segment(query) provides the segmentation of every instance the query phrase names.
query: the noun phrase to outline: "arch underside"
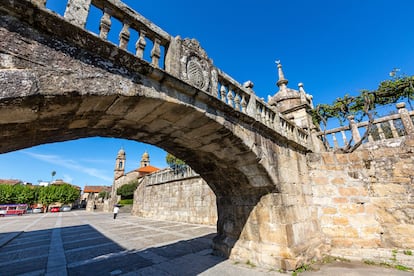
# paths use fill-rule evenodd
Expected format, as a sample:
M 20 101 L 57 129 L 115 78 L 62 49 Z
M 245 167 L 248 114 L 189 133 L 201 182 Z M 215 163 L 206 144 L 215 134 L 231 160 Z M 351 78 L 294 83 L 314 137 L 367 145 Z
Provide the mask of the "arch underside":
M 218 195 L 245 194 L 249 189 L 266 187 L 266 190 L 274 190 L 274 181 L 264 167 L 257 162 L 261 157 L 256 155 L 258 141 L 254 129 L 245 128 L 234 115 L 235 111 L 227 113 L 221 102 L 174 78 L 158 70 L 164 75 L 154 79 L 153 68 L 144 61 L 135 65 L 136 72 L 74 46 L 52 36 L 40 33 L 12 17 L 2 15 L 0 23 L 1 48 L 0 79 L 2 90 L 0 97 L 0 125 L 2 132 L 0 139 L 0 152 L 7 152 L 41 144 L 97 136 L 123 138 L 147 143 L 160 147 L 182 159 L 200 174 Z
M 84 95 L 74 92 L 69 94 L 52 96 L 36 95 L 23 98 L 1 100 L 0 123 L 3 134 L 0 138 L 0 152 L 6 152 L 43 144 L 96 136 L 120 138 L 138 141 L 158 146 L 184 160 L 207 181 L 213 190 L 219 195 L 231 195 L 244 194 L 246 190 L 254 189 L 256 184 L 251 185 L 249 179 L 257 178 L 263 180 L 266 173 L 257 163 L 257 156 L 243 143 L 242 139 L 236 136 L 227 128 L 211 118 L 189 106 L 140 96 L 129 97 L 116 95 L 105 96 L 89 95 Z M 250 169 L 250 175 L 246 176 L 242 171 Z
M 107 43 L 93 45 L 98 50 L 116 58 L 107 59 L 67 43 L 50 33 L 44 34 L 0 11 L 0 122 L 0 154 L 42 144 L 96 136 L 121 138 L 152 144 L 170 152 L 190 165 L 208 184 L 216 194 L 218 211 L 217 236 L 213 246 L 229 257 L 237 241 L 243 240 L 238 252 L 243 252 L 263 263 L 270 263 L 286 258 L 294 258 L 293 253 L 287 257 L 283 254 L 294 242 L 284 238 L 292 222 L 288 220 L 282 223 L 279 219 L 285 212 L 285 205 L 300 210 L 307 208 L 289 203 L 297 202 L 296 193 L 300 195 L 304 175 L 299 173 L 300 164 L 304 163 L 302 153 L 290 145 L 287 139 L 270 132 L 262 125 L 246 115 L 234 110 L 221 101 L 186 83 L 173 77 L 149 64 L 119 50 L 111 52 L 115 48 Z M 279 226 L 281 239 L 273 238 L 273 230 Z M 275 255 L 261 251 L 268 247 L 276 250 Z M 99 41 L 85 35 L 84 40 Z M 130 64 L 125 67 L 117 64 Z M 287 172 L 280 175 L 282 169 Z

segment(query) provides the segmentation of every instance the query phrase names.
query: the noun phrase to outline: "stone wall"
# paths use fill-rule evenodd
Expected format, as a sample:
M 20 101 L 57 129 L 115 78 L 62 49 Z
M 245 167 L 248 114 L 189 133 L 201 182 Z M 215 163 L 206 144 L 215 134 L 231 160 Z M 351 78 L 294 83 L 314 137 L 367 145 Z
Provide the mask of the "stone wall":
M 144 217 L 156 218 L 163 220 L 170 220 L 191 223 L 216 225 L 217 219 L 217 212 L 216 199 L 215 195 L 204 180 L 198 176 L 195 176 L 174 181 L 165 182 L 158 184 L 152 184 L 148 185 L 145 180 L 140 184 L 135 193 L 132 214 Z
M 414 266 L 414 258 L 400 253 L 405 250 L 412 250 L 414 246 L 414 138 L 407 137 L 366 144 L 364 147 L 350 154 L 340 154 L 331 152 L 321 153 L 312 153 L 308 155 L 308 161 L 315 205 L 317 206 L 321 229 L 331 247 L 331 254 L 349 258 L 366 259 L 389 262 L 394 259 L 393 254 L 399 253 L 399 261 L 407 265 Z

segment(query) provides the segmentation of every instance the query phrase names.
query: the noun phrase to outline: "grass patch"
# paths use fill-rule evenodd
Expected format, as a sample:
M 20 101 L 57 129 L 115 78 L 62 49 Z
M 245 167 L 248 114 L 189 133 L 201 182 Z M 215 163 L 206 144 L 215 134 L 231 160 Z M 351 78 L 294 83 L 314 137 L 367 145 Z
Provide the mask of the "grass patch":
M 300 273 L 307 271 L 312 270 L 311 267 L 311 266 L 305 264 L 305 265 L 302 266 L 298 268 L 292 272 L 292 276 L 297 276 L 299 272 Z
M 133 203 L 133 199 L 123 199 L 119 201 L 119 204 L 124 205 L 132 205 Z
M 395 265 L 394 268 L 398 269 L 396 270 L 407 271 L 412 271 L 412 269 L 403 265 Z
M 339 262 L 351 262 L 351 260 L 345 258 L 328 255 L 325 255 L 321 261 L 321 263 L 325 264 L 334 262 L 338 261 Z
M 369 260 L 363 260 L 364 263 L 368 265 L 377 265 L 377 263 L 373 262 L 375 261 Z
M 411 250 L 404 250 L 403 253 L 405 255 L 412 256 L 413 254 Z
M 247 260 L 246 263 L 246 265 L 248 265 L 253 268 L 257 266 L 249 260 Z

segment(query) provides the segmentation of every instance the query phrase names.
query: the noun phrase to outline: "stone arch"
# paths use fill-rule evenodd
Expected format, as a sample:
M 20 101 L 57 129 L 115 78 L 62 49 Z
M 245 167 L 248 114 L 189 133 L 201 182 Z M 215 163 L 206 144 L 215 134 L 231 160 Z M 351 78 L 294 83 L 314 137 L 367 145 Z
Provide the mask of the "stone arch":
M 297 193 L 301 191 L 304 177 L 296 163 L 304 164 L 304 152 L 288 140 L 246 115 L 236 111 L 219 100 L 127 53 L 84 33 L 79 33 L 80 41 L 86 45 L 86 50 L 47 34 L 41 33 L 12 17 L 2 16 L 0 23 L 1 51 L 0 78 L 2 89 L 0 93 L 0 153 L 11 151 L 42 144 L 96 136 L 130 139 L 155 145 L 168 151 L 185 161 L 203 177 L 216 194 L 218 212 L 217 235 L 213 246 L 226 256 L 232 255 L 242 259 L 249 259 L 256 263 L 288 268 L 297 264 L 296 257 L 301 253 L 290 248 L 313 248 L 318 245 L 317 230 L 313 221 L 305 222 L 306 216 L 290 218 L 284 213 L 292 209 L 299 212 L 301 208 L 290 207 L 299 201 Z M 312 242 L 303 242 L 305 233 L 315 236 Z M 295 260 L 294 265 L 288 266 L 284 259 Z M 290 186 L 292 181 L 297 187 Z M 280 175 L 282 169 L 285 173 Z

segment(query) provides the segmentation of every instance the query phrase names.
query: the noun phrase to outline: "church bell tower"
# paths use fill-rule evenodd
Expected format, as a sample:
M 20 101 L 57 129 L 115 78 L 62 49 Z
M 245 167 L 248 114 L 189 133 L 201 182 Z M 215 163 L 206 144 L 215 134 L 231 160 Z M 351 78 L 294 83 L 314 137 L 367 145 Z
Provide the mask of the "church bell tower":
M 115 180 L 124 175 L 126 158 L 126 154 L 122 147 L 118 153 L 116 159 L 116 161 L 114 171 L 114 178 Z

